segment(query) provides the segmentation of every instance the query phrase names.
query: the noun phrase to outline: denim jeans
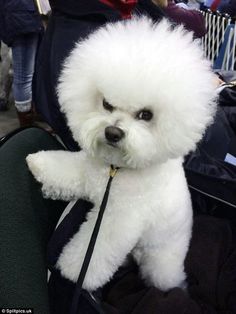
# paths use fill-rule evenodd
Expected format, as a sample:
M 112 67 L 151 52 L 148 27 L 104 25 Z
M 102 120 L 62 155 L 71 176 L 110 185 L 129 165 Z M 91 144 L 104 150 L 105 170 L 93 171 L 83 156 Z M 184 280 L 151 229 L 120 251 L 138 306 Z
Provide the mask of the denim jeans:
M 38 45 L 39 35 L 38 33 L 28 34 L 19 36 L 13 43 L 12 47 L 13 77 L 13 93 L 15 101 L 15 105 L 18 111 L 23 112 L 29 111 L 31 109 L 32 93 L 32 81 L 34 72 L 35 64 L 35 59 Z

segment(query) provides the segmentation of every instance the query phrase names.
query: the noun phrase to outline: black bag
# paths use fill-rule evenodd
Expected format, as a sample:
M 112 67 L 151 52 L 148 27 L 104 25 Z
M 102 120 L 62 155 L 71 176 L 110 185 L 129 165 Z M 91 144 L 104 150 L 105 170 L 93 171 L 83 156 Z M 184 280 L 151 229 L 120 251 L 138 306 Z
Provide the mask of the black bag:
M 219 95 L 219 104 L 217 113 L 213 124 L 208 129 L 203 139 L 198 146 L 195 152 L 191 153 L 185 160 L 185 170 L 191 192 L 195 210 L 199 212 L 221 217 L 227 217 L 231 219 L 234 229 L 236 226 L 235 214 L 236 208 L 236 121 L 236 71 L 217 71 L 217 73 L 222 80 L 226 82 L 225 86 L 221 91 Z

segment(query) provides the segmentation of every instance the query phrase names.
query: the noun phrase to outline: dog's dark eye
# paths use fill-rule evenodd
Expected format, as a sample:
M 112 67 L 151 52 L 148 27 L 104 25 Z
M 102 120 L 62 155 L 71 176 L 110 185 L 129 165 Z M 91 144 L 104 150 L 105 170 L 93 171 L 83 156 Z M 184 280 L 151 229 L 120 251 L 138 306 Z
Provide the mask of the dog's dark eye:
M 114 109 L 115 108 L 104 99 L 103 102 L 103 106 L 105 110 L 112 112 Z
M 136 114 L 136 118 L 140 120 L 150 121 L 152 119 L 153 115 L 153 113 L 149 110 L 142 110 L 140 111 Z

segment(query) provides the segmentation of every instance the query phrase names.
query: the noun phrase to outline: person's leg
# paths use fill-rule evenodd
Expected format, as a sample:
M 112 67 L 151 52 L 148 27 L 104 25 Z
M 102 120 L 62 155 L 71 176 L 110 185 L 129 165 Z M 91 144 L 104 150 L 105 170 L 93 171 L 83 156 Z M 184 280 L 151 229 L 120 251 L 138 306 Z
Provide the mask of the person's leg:
M 14 76 L 13 77 L 13 92 L 15 103 L 21 127 L 22 126 L 32 125 L 32 113 L 31 109 L 32 105 L 32 82 L 34 71 L 35 65 L 35 61 L 39 38 L 39 34 L 35 33 L 20 36 L 14 41 L 12 47 L 13 69 Z
M 11 86 L 11 79 L 10 70 L 11 62 L 10 57 L 9 48 L 0 41 L 1 46 L 0 47 L 0 111 L 4 111 L 8 109 L 8 105 L 9 97 Z
M 57 221 L 66 204 L 58 201 L 46 200 L 42 197 L 40 186 L 34 179 L 28 169 L 25 160 L 26 156 L 31 153 L 41 150 L 52 150 L 63 149 L 60 143 L 53 137 L 44 131 L 36 128 L 29 128 L 15 135 L 4 143 L 0 148 L 0 246 L 0 307 L 33 307 L 35 314 L 49 314 L 47 287 L 46 249 L 49 238 L 53 231 Z

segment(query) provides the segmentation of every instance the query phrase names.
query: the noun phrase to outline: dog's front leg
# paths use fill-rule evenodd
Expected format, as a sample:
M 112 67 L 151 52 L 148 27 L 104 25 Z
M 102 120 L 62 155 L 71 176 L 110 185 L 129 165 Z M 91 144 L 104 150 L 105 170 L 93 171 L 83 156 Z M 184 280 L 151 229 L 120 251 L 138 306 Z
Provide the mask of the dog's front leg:
M 39 181 L 42 185 L 42 189 L 44 196 L 50 198 L 54 199 L 71 200 L 75 198 L 83 197 L 84 185 L 84 175 L 85 161 L 84 154 L 81 152 L 55 151 L 41 151 L 36 153 L 28 155 L 26 159 L 29 168 L 33 174 L 37 181 Z
M 115 213 L 107 213 L 105 212 L 90 264 L 84 281 L 83 288 L 92 291 L 102 286 L 111 279 L 118 267 L 122 265 L 126 257 L 138 241 L 143 226 L 140 226 L 141 222 L 135 216 L 128 213 Z M 79 231 L 64 248 L 57 262 L 57 268 L 59 268 L 63 276 L 74 282 L 76 282 L 81 269 L 84 258 L 97 216 L 97 212 L 90 212 L 85 223 L 82 224 Z M 130 222 L 137 227 L 130 229 Z

